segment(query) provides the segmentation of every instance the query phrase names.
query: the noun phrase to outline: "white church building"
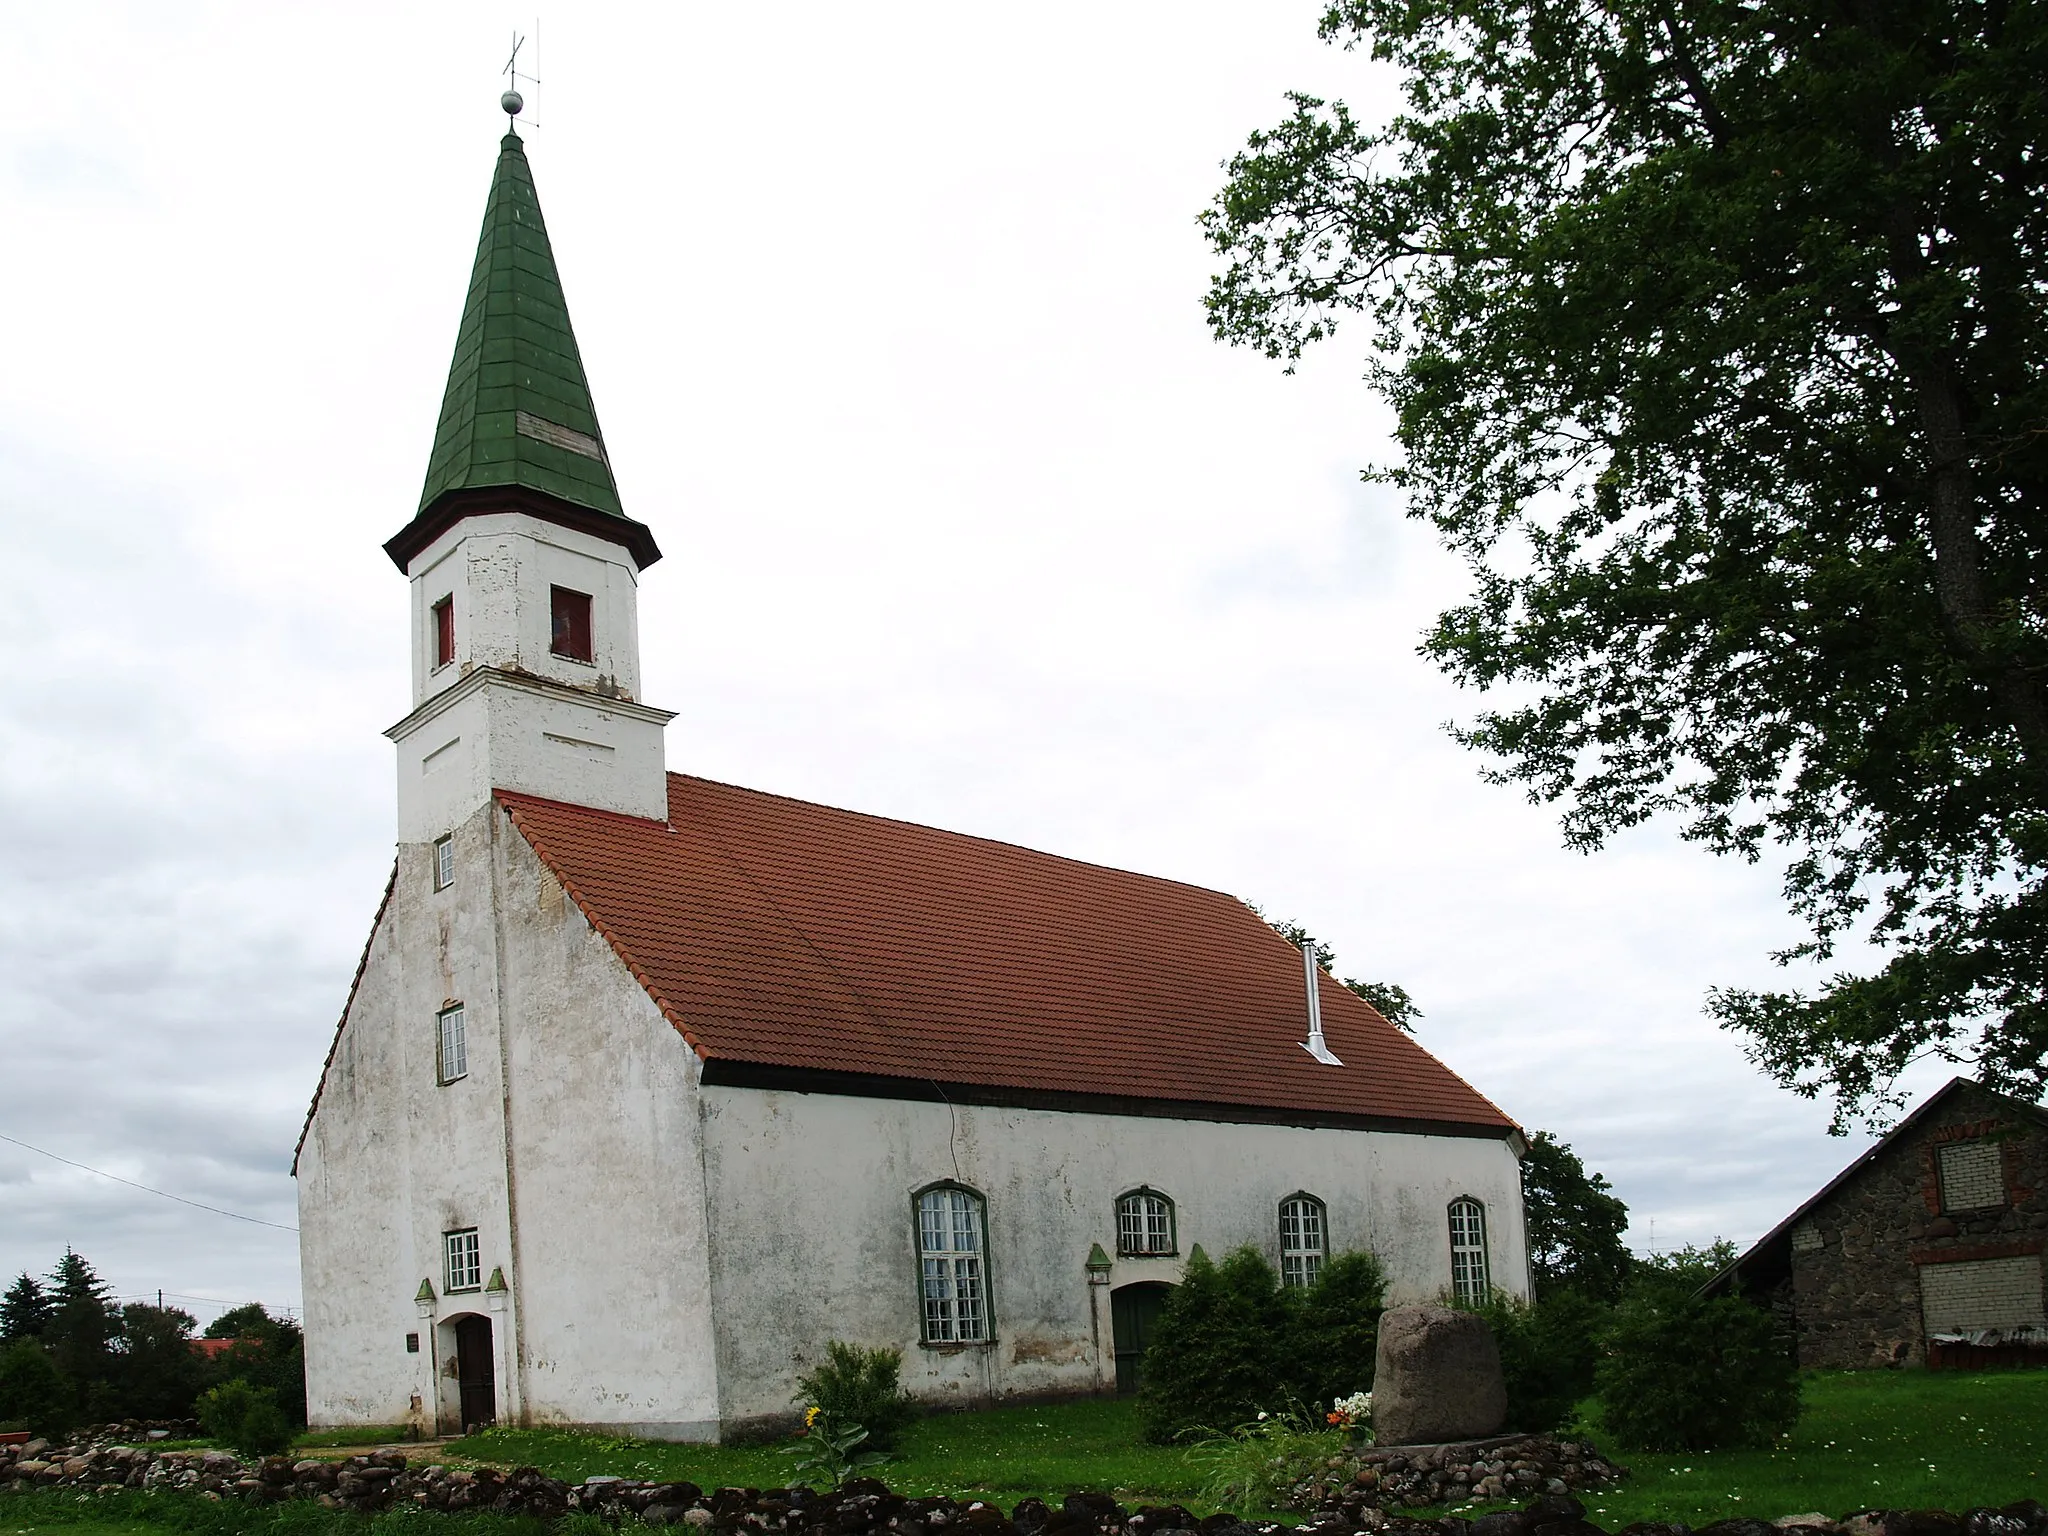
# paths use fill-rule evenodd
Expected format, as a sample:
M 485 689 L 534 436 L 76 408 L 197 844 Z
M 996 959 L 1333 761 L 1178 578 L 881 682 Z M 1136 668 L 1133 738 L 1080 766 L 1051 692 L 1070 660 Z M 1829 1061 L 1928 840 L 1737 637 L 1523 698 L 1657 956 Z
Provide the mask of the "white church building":
M 495 1420 L 674 1439 L 719 1439 L 790 1415 L 795 1381 L 832 1339 L 902 1348 L 908 1389 L 939 1407 L 1130 1390 L 1152 1318 L 1192 1252 L 1256 1244 L 1288 1284 L 1312 1283 L 1327 1255 L 1358 1248 L 1380 1256 L 1396 1301 L 1529 1286 L 1516 1124 L 1229 894 L 666 771 L 663 710 L 642 702 L 635 603 L 656 541 L 619 503 L 520 138 L 501 147 L 421 504 L 385 549 L 411 582 L 412 710 L 389 731 L 398 760 L 397 858 L 314 1096 L 297 1153 L 309 1413 L 315 1427 L 412 1422 L 427 1434 Z

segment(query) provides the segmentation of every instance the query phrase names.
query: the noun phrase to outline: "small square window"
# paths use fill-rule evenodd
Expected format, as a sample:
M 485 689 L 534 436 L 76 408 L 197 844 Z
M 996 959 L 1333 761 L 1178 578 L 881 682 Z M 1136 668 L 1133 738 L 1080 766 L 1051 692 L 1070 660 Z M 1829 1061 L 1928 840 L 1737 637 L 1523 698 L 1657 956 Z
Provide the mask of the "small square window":
M 435 668 L 447 666 L 455 659 L 455 620 L 451 593 L 432 605 L 431 611 L 435 662 Z
M 416 1332 L 410 1332 L 405 1335 L 405 1344 L 406 1352 L 410 1354 L 418 1354 L 420 1347 L 420 1335 Z
M 594 662 L 592 627 L 592 598 L 587 594 L 556 586 L 551 588 L 552 652 L 556 655 L 587 663 Z
M 437 1064 L 439 1081 L 445 1085 L 466 1077 L 466 1032 L 463 1006 L 458 1004 L 442 1010 L 437 1017 Z
M 449 888 L 453 882 L 452 834 L 437 839 L 433 846 L 433 888 L 438 891 Z
M 482 1284 L 478 1230 L 471 1228 L 444 1233 L 446 1256 L 446 1291 L 479 1290 Z

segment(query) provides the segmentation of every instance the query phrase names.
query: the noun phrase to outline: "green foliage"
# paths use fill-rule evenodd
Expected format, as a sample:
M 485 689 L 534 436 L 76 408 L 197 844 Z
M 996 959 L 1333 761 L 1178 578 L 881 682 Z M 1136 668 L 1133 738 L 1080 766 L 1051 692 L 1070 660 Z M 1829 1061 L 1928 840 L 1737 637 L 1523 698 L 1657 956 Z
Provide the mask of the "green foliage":
M 1749 859 L 1787 848 L 1786 899 L 1809 935 L 1789 956 L 1824 963 L 1847 935 L 1891 951 L 1882 969 L 1803 991 L 1715 991 L 1709 1009 L 1787 1087 L 1834 1096 L 1838 1124 L 1883 1104 L 1903 1065 L 1930 1052 L 2032 1098 L 2048 1078 L 2048 654 L 2048 257 L 2048 10 L 1967 0 L 1840 8 L 1799 0 L 1467 4 L 1460 0 L 1329 0 L 1321 32 L 1401 73 L 1405 108 L 1379 129 L 1308 95 L 1236 157 L 1203 223 L 1223 266 L 1206 300 L 1217 335 L 1290 361 L 1354 313 L 1371 328 L 1371 381 L 1395 408 L 1402 459 L 1381 474 L 1472 570 L 1472 597 L 1439 617 L 1424 649 L 1455 682 L 1508 695 L 1457 734 L 1491 759 L 1489 774 L 1561 809 L 1568 842 L 1585 849 L 1660 815 L 1710 851 Z
M 1413 1033 L 1413 1023 L 1425 1015 L 1404 987 L 1394 983 L 1342 978 L 1340 984 L 1366 1002 L 1391 1023 L 1406 1032 Z M 1262 909 L 1253 904 L 1250 910 L 1268 922 L 1269 927 L 1297 948 L 1310 944 L 1315 946 L 1321 967 L 1335 977 L 1336 958 L 1332 950 L 1314 937 L 1300 924 L 1291 920 L 1267 920 Z
M 806 1415 L 805 1427 L 797 1441 L 784 1449 L 783 1454 L 792 1458 L 791 1482 L 814 1486 L 820 1483 L 835 1490 L 849 1478 L 887 1463 L 890 1458 L 879 1451 L 859 1449 L 869 1438 L 868 1430 L 856 1423 L 835 1421 L 831 1415 L 814 1404 Z
M 223 1383 L 202 1394 L 197 1401 L 197 1413 L 201 1426 L 211 1438 L 249 1456 L 277 1455 L 291 1446 L 294 1432 L 270 1392 L 238 1378 Z
M 1707 1301 L 1668 1285 L 1639 1286 L 1616 1310 L 1596 1376 L 1603 1422 L 1614 1442 L 1627 1450 L 1680 1452 L 1767 1446 L 1794 1428 L 1801 1407 L 1795 1353 L 1767 1311 L 1737 1296 L 1723 1295 Z
M 1385 1285 L 1380 1265 L 1370 1254 L 1340 1254 L 1327 1261 L 1317 1285 L 1305 1289 L 1281 1287 L 1268 1261 L 1254 1246 L 1233 1249 L 1219 1265 L 1198 1252 L 1191 1256 L 1180 1284 L 1168 1294 L 1146 1356 L 1140 1409 L 1148 1437 L 1162 1443 L 1231 1424 L 1257 1423 L 1260 1412 L 1274 1413 L 1291 1402 L 1319 1412 L 1335 1397 L 1369 1388 Z
M 1531 1433 L 1556 1431 L 1571 1422 L 1578 1404 L 1592 1393 L 1604 1335 L 1611 1321 L 1611 1307 L 1573 1291 L 1559 1291 L 1530 1304 L 1496 1290 L 1488 1302 L 1473 1308 L 1488 1320 L 1499 1347 L 1508 1399 L 1508 1428 Z
M 179 1309 L 135 1303 L 124 1306 L 119 1313 L 119 1333 L 111 1371 L 121 1416 L 149 1418 L 181 1417 L 188 1413 L 205 1379 L 206 1365 L 192 1348 L 191 1337 L 196 1319 Z
M 1707 1246 L 1691 1245 L 1666 1253 L 1636 1260 L 1630 1287 L 1632 1293 L 1654 1292 L 1674 1296 L 1689 1296 L 1729 1267 L 1740 1254 L 1734 1243 L 1726 1239 L 1717 1239 Z
M 231 1339 L 270 1340 L 277 1335 L 280 1320 L 273 1319 L 261 1303 L 251 1302 L 231 1308 L 217 1316 L 205 1329 L 203 1337 L 210 1339 Z
M 59 1434 L 71 1426 L 70 1395 L 46 1349 L 33 1338 L 21 1338 L 0 1351 L 0 1421 L 19 1422 L 38 1433 Z
M 302 1427 L 306 1420 L 302 1329 L 289 1319 L 272 1317 L 260 1304 L 252 1302 L 228 1311 L 210 1325 L 205 1337 L 234 1339 L 240 1342 L 213 1358 L 212 1371 L 216 1379 L 242 1378 L 271 1393 L 290 1424 Z
M 1413 1033 L 1413 1022 L 1423 1017 L 1423 1013 L 1406 989 L 1397 983 L 1364 981 L 1345 977 L 1341 984 L 1365 1001 L 1391 1023 L 1406 1032 Z
M 120 1318 L 109 1289 L 84 1258 L 68 1248 L 51 1275 L 49 1284 L 50 1314 L 40 1335 L 78 1408 L 88 1417 L 106 1417 L 111 1387 L 113 1345 L 120 1329 Z
M 37 1280 L 23 1271 L 0 1299 L 0 1345 L 11 1344 L 21 1339 L 39 1337 L 50 1318 L 52 1307 L 48 1295 Z
M 1148 1437 L 1162 1443 L 1195 1431 L 1252 1419 L 1263 1404 L 1280 1405 L 1284 1370 L 1274 1347 L 1283 1331 L 1274 1326 L 1285 1306 L 1270 1267 L 1254 1248 L 1245 1247 L 1228 1254 L 1220 1266 L 1201 1253 L 1191 1254 L 1180 1284 L 1167 1295 L 1146 1354 L 1140 1406 Z
M 863 1426 L 874 1450 L 889 1450 L 904 1427 L 915 1417 L 916 1407 L 901 1387 L 902 1352 L 894 1348 L 866 1348 L 836 1340 L 827 1343 L 825 1361 L 798 1379 L 798 1401 L 815 1405 L 835 1423 Z
M 255 1302 L 226 1312 L 207 1331 L 207 1337 L 242 1341 L 208 1360 L 190 1347 L 195 1320 L 181 1309 L 134 1303 L 119 1307 L 86 1258 L 68 1249 L 45 1284 L 21 1274 L 0 1301 L 0 1326 L 10 1333 L 0 1345 L 22 1338 L 36 1339 L 57 1379 L 56 1399 L 36 1411 L 41 1422 L 55 1424 L 133 1418 L 180 1418 L 192 1413 L 197 1395 L 208 1386 L 238 1379 L 269 1397 L 288 1427 L 305 1423 L 302 1333 L 290 1319 L 274 1318 Z
M 1365 1251 L 1336 1254 L 1326 1261 L 1316 1284 L 1299 1294 L 1294 1378 L 1288 1385 L 1294 1395 L 1320 1413 L 1338 1398 L 1371 1388 L 1376 1358 L 1378 1322 L 1385 1305 L 1385 1274 L 1377 1257 Z
M 1628 1210 L 1601 1173 L 1588 1173 L 1578 1155 L 1547 1132 L 1537 1131 L 1522 1161 L 1521 1172 L 1532 1275 L 1539 1299 L 1567 1289 L 1605 1303 L 1618 1300 L 1632 1271 L 1633 1259 L 1622 1239 L 1628 1223 Z
M 1201 1494 L 1204 1502 L 1249 1517 L 1284 1508 L 1291 1488 L 1305 1477 L 1321 1469 L 1343 1449 L 1344 1433 L 1322 1426 L 1313 1413 L 1297 1404 L 1287 1410 L 1262 1413 L 1227 1433 L 1206 1436 L 1188 1447 L 1188 1460 L 1202 1470 Z

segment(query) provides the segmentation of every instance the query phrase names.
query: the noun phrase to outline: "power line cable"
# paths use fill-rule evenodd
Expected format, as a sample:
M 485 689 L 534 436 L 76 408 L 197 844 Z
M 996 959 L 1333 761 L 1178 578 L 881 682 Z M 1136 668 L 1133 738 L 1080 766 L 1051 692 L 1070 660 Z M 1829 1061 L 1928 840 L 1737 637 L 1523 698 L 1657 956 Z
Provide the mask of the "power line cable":
M 295 1233 L 299 1231 L 298 1227 L 280 1224 L 218 1208 L 123 1178 L 58 1155 L 0 1132 L 0 1140 L 106 1179 L 189 1206 L 240 1221 Z
M 115 1300 L 159 1304 L 164 1301 L 175 1300 L 201 1304 L 223 1312 L 238 1309 L 248 1302 L 228 1302 L 215 1298 L 190 1296 L 165 1290 L 140 1293 L 117 1293 Z M 270 1316 L 296 1321 L 299 1309 L 295 1306 L 263 1302 L 258 1302 Z

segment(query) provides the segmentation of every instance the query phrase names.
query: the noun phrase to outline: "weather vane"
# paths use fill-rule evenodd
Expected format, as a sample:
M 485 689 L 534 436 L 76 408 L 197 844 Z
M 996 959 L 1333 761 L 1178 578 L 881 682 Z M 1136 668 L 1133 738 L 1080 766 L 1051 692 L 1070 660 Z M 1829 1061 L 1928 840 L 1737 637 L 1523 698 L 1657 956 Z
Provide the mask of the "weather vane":
M 541 83 L 537 76 L 521 72 L 518 68 L 518 56 L 527 39 L 515 31 L 510 55 L 502 73 L 507 77 L 508 87 L 501 97 L 501 107 L 510 118 L 518 115 L 524 107 L 524 99 L 517 86 L 522 79 L 535 86 Z M 535 25 L 535 51 L 537 55 L 538 21 Z M 528 126 L 538 126 L 531 121 Z

